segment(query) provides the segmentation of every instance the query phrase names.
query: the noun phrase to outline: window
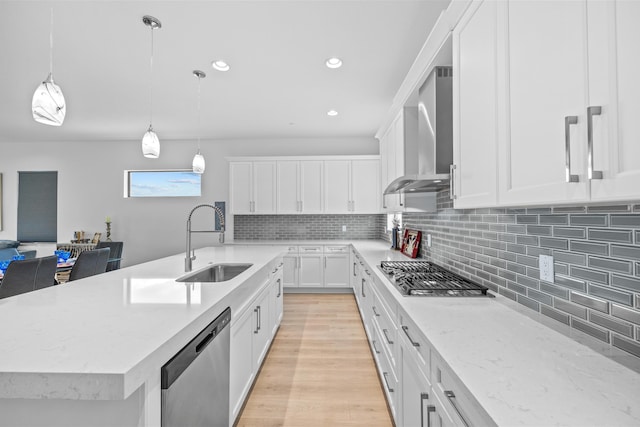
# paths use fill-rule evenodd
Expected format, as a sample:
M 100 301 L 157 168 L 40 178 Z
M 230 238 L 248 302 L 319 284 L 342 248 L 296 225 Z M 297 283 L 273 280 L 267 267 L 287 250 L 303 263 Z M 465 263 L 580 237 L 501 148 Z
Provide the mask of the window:
M 387 214 L 386 231 L 388 231 L 392 230 L 393 226 L 393 221 L 394 217 L 397 218 L 397 219 L 399 223 L 398 228 L 402 228 L 402 214 L 400 213 L 396 213 L 394 214 Z
M 45 172 L 18 172 L 18 205 L 17 240 L 23 242 L 57 242 L 57 171 L 47 171 Z
M 124 197 L 197 197 L 201 196 L 201 179 L 202 175 L 195 173 L 190 170 L 161 170 L 129 171 L 125 170 L 124 180 L 125 184 L 124 193 Z

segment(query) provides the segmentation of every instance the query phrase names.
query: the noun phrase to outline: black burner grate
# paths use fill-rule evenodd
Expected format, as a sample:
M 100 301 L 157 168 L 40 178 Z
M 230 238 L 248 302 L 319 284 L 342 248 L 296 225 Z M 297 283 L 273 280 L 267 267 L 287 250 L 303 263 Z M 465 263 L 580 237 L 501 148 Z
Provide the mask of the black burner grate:
M 380 267 L 385 273 L 393 277 L 395 283 L 402 291 L 405 295 L 462 296 L 476 296 L 487 295 L 488 288 L 449 271 L 437 265 L 427 261 L 382 261 Z

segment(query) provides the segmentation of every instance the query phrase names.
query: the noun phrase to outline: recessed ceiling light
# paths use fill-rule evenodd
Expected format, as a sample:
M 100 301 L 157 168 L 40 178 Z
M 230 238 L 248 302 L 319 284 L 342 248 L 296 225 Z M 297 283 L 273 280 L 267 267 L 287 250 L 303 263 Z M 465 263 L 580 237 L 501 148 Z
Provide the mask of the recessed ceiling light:
M 227 71 L 231 68 L 230 67 L 225 61 L 221 60 L 216 60 L 212 61 L 212 66 L 215 70 L 222 71 Z
M 328 116 L 337 116 L 338 114 L 339 113 L 335 110 L 329 110 L 327 113 Z
M 342 65 L 342 60 L 336 57 L 332 57 L 328 59 L 327 59 L 325 63 L 327 67 L 333 69 L 340 68 Z

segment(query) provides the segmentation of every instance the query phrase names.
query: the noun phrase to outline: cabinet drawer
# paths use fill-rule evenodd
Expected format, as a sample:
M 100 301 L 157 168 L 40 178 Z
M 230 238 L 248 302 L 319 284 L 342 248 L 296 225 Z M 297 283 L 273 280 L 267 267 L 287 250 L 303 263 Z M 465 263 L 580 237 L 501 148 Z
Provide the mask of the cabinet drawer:
M 297 254 L 299 251 L 299 247 L 297 246 L 288 246 L 287 248 L 287 252 L 293 254 Z
M 402 335 L 403 337 L 413 349 L 415 358 L 425 373 L 430 374 L 431 358 L 431 346 L 417 326 L 404 312 L 400 312 L 399 317 L 399 322 L 398 335 Z
M 379 335 L 379 331 L 374 325 L 372 334 L 375 337 L 372 341 L 373 350 L 376 360 L 382 387 L 384 391 L 394 419 L 396 419 L 396 408 L 399 390 L 398 391 L 399 383 L 398 378 L 390 362 L 386 353 L 379 343 L 385 339 Z
M 436 397 L 438 397 L 448 418 L 453 421 L 453 425 L 462 426 L 472 426 L 476 425 L 489 426 L 496 426 L 493 421 L 477 402 L 445 363 L 443 359 L 434 351 L 431 356 L 431 377 L 432 389 Z
M 397 348 L 397 329 L 386 314 L 380 303 L 379 299 L 372 293 L 373 296 L 370 307 L 373 323 L 378 328 L 382 346 L 387 353 L 391 364 L 391 368 L 395 370 L 396 366 Z
M 301 254 L 318 253 L 322 253 L 324 248 L 320 245 L 313 245 L 305 246 L 307 245 L 303 246 L 299 246 L 299 253 Z
M 345 253 L 345 254 L 349 252 L 349 250 L 348 246 L 342 245 L 325 245 L 324 248 L 324 252 L 327 253 Z

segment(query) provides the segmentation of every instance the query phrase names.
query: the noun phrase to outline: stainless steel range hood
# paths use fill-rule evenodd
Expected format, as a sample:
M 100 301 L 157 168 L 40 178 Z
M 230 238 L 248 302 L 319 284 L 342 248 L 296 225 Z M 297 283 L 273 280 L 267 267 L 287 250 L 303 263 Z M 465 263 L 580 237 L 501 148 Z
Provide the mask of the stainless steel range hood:
M 384 194 L 413 193 L 435 192 L 449 186 L 450 166 L 453 162 L 453 155 L 452 88 L 452 67 L 436 67 L 419 90 L 418 97 L 418 135 L 416 140 L 405 139 L 405 152 L 418 152 L 417 170 L 405 170 L 405 175 L 398 178 L 391 182 L 384 191 Z M 408 144 L 416 144 L 417 148 Z

